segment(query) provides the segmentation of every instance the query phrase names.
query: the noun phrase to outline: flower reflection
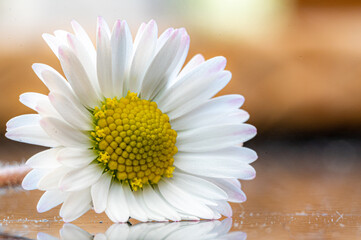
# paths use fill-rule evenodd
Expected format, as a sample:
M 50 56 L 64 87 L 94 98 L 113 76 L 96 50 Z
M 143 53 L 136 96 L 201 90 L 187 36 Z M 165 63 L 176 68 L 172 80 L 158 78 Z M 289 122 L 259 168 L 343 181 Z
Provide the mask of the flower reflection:
M 121 239 L 172 239 L 170 240 L 179 239 L 230 239 L 240 240 L 248 238 L 246 234 L 242 232 L 233 232 L 229 233 L 232 225 L 232 219 L 229 218 L 222 221 L 207 221 L 193 222 L 151 223 L 140 223 L 133 226 L 126 224 L 114 224 L 110 227 L 109 227 L 105 233 L 97 233 L 94 235 L 89 233 L 75 225 L 67 223 L 63 225 L 62 229 L 60 231 L 60 239 L 65 240 L 76 239 L 81 240 L 94 239 L 98 240 Z M 37 239 L 42 240 L 50 240 L 59 239 L 41 232 L 37 234 Z

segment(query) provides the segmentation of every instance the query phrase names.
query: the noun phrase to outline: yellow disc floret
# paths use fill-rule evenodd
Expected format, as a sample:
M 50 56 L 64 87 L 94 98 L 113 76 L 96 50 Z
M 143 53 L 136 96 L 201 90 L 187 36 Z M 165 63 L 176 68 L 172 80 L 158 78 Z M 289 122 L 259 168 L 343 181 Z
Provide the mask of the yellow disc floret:
M 159 110 L 156 103 L 138 98 L 135 93 L 128 92 L 127 96 L 119 99 L 115 98 L 111 99 L 107 97 L 100 107 L 95 107 L 93 113 L 95 124 L 95 129 L 90 133 L 95 143 L 95 149 L 98 153 L 97 161 L 105 166 L 105 171 L 109 171 L 113 177 L 121 182 L 128 183 L 134 192 L 148 184 L 157 184 L 162 177 L 171 178 L 174 170 L 173 164 L 174 160 L 173 156 L 177 153 L 177 149 L 175 145 L 177 134 L 175 130 L 171 129 L 168 116 Z

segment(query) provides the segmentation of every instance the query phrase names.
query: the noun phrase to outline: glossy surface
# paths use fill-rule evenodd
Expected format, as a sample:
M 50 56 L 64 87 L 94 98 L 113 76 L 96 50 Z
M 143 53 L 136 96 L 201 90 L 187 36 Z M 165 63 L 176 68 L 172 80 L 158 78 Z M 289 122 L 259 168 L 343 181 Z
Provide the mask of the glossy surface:
M 152 223 L 139 225 L 134 221 L 130 221 L 135 226 L 113 226 L 112 229 L 120 232 L 124 231 L 139 235 L 129 235 L 140 237 L 151 236 L 159 231 L 164 233 L 168 231 L 173 234 L 190 234 L 186 239 L 198 239 L 200 233 L 207 239 L 227 237 L 237 239 L 312 239 L 361 239 L 361 184 L 360 143 L 351 142 L 329 141 L 325 143 L 297 143 L 292 145 L 278 144 L 262 144 L 258 146 L 252 146 L 258 151 L 260 158 L 254 165 L 257 171 L 257 176 L 255 180 L 241 183 L 249 199 L 243 204 L 233 204 L 234 215 L 232 221 L 220 222 L 183 223 L 179 224 L 165 223 Z M 63 222 L 58 215 L 59 207 L 43 214 L 36 213 L 36 205 L 41 194 L 40 190 L 27 192 L 16 189 L 2 190 L 0 197 L 0 216 L 1 232 L 15 236 L 34 238 L 41 232 L 40 236 L 48 236 L 59 237 L 61 231 L 63 236 L 69 229 L 81 230 L 71 225 L 63 226 Z M 98 215 L 91 211 L 72 223 L 78 227 L 100 238 L 112 224 L 103 213 Z M 238 232 L 231 235 L 224 235 L 229 226 L 232 232 Z M 28 154 L 35 150 L 31 149 Z

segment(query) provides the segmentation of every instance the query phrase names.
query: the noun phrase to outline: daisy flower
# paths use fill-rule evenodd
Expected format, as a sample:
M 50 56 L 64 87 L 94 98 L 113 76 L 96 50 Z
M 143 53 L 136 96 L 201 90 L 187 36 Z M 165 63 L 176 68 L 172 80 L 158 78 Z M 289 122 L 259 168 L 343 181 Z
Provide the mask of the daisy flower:
M 45 233 L 40 232 L 36 235 L 38 240 L 74 239 L 85 240 L 102 240 L 135 239 L 165 239 L 172 240 L 195 239 L 199 240 L 214 239 L 230 239 L 245 240 L 247 237 L 246 233 L 238 231 L 229 233 L 232 226 L 232 220 L 228 218 L 221 221 L 186 222 L 160 223 L 141 223 L 133 226 L 126 224 L 114 224 L 107 229 L 105 233 L 96 233 L 95 235 L 91 234 L 75 225 L 68 223 L 64 224 L 60 231 L 60 238 L 56 238 Z
M 212 98 L 231 80 L 231 73 L 225 70 L 226 62 L 225 57 L 216 57 L 205 61 L 202 55 L 196 55 L 182 68 L 188 52 L 190 39 L 185 29 L 167 29 L 158 37 L 157 25 L 153 20 L 141 25 L 134 40 L 125 21 L 117 20 L 111 32 L 103 18 L 98 18 L 95 49 L 87 34 L 76 21 L 72 22 L 74 33 L 58 30 L 52 35 L 44 33 L 43 37 L 60 61 L 65 78 L 51 67 L 43 64 L 33 64 L 33 70 L 51 92 L 47 95 L 29 92 L 20 95 L 20 102 L 38 113 L 17 116 L 8 122 L 6 136 L 12 140 L 49 147 L 50 148 L 33 156 L 25 163 L 33 169 L 24 179 L 22 185 L 27 190 L 37 189 L 45 191 L 38 203 L 37 210 L 41 213 L 61 204 L 60 215 L 66 222 L 73 221 L 92 208 L 97 213 L 105 212 L 113 222 L 126 222 L 130 217 L 142 221 L 173 221 L 203 219 L 218 219 L 222 215 L 231 217 L 232 211 L 228 202 L 242 202 L 246 199 L 238 179 L 253 179 L 256 171 L 249 164 L 257 159 L 255 152 L 241 145 L 256 135 L 256 128 L 244 123 L 250 116 L 240 108 L 245 99 L 239 95 L 228 95 Z

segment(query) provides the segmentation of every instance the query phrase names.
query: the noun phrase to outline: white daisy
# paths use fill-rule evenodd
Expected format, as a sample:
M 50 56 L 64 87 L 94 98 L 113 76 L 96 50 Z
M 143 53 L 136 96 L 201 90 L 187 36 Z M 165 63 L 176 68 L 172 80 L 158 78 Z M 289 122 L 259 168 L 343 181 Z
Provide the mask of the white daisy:
M 231 80 L 231 72 L 224 70 L 227 60 L 223 57 L 216 57 L 206 61 L 201 55 L 196 55 L 182 68 L 189 49 L 189 37 L 185 29 L 168 29 L 159 36 L 157 26 L 154 21 L 141 25 L 133 42 L 131 34 L 125 21 L 117 21 L 111 33 L 103 18 L 98 18 L 96 50 L 88 36 L 78 23 L 72 22 L 74 34 L 59 30 L 52 35 L 44 33 L 43 37 L 60 61 L 66 79 L 51 67 L 41 64 L 34 64 L 33 69 L 50 91 L 48 96 L 37 93 L 25 93 L 20 96 L 20 101 L 38 113 L 18 116 L 8 121 L 6 136 L 13 140 L 51 148 L 32 156 L 26 163 L 33 169 L 24 179 L 22 185 L 27 190 L 37 189 L 45 191 L 37 206 L 38 212 L 44 212 L 62 203 L 59 215 L 67 222 L 73 221 L 92 208 L 97 213 L 105 212 L 113 222 L 125 222 L 131 217 L 141 221 L 179 221 L 185 219 L 218 219 L 222 215 L 231 217 L 232 211 L 228 202 L 243 202 L 246 198 L 237 179 L 253 179 L 256 171 L 249 164 L 257 159 L 255 152 L 241 145 L 256 135 L 256 128 L 244 123 L 250 116 L 240 108 L 245 98 L 239 95 L 229 95 L 211 98 Z
M 180 239 L 178 240 L 189 239 L 205 240 L 212 239 L 230 239 L 244 240 L 248 237 L 245 232 L 236 231 L 229 233 L 232 226 L 232 218 L 228 218 L 221 221 L 184 222 L 162 223 L 142 223 L 131 226 L 127 224 L 114 224 L 107 229 L 105 233 L 96 233 L 95 235 L 91 234 L 75 225 L 68 223 L 64 224 L 60 231 L 60 238 L 56 238 L 45 233 L 40 232 L 36 235 L 38 240 L 54 240 L 58 239 L 65 240 L 71 239 L 86 240 L 90 240 L 92 239 L 97 240 L 140 239 L 156 239 L 173 240 Z

